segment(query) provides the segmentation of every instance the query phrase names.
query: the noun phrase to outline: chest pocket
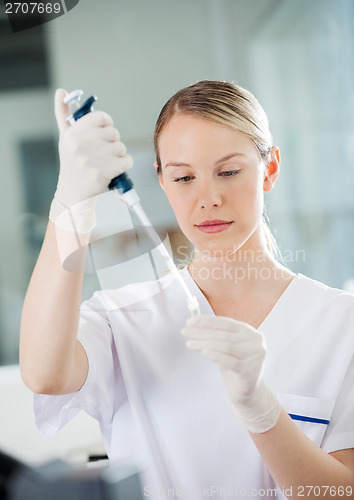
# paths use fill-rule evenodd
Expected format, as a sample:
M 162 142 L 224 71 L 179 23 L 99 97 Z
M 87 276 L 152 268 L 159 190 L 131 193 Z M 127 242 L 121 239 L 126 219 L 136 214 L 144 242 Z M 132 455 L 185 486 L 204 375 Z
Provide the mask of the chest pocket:
M 331 418 L 336 400 L 323 399 L 299 395 L 284 393 L 277 394 L 277 396 L 281 404 L 285 410 L 290 416 L 299 428 L 315 443 L 320 446 L 326 430 Z

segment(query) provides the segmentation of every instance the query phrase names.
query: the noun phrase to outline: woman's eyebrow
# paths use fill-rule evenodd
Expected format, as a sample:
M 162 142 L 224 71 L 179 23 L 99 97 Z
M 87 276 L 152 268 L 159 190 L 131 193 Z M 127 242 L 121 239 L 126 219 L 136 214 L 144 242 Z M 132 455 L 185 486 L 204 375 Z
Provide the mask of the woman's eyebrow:
M 177 161 L 175 162 L 171 161 L 173 162 L 169 162 L 165 164 L 165 168 L 169 166 L 184 167 L 190 167 L 190 164 L 183 162 L 177 162 Z
M 245 157 L 247 156 L 243 153 L 239 152 L 235 152 L 225 156 L 214 163 L 217 165 L 235 157 L 240 156 Z
M 243 153 L 239 152 L 235 152 L 227 155 L 224 157 L 216 161 L 215 164 L 217 165 L 235 157 L 240 156 L 245 157 L 247 156 Z M 185 162 L 174 161 L 170 161 L 165 164 L 165 169 L 169 166 L 178 167 L 190 167 L 191 165 Z

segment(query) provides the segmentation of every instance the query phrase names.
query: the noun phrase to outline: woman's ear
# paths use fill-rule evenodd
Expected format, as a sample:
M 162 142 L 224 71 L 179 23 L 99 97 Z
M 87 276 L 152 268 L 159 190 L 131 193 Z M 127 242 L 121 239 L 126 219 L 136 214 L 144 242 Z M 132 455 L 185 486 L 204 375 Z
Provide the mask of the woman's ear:
M 279 174 L 280 162 L 280 152 L 278 146 L 273 146 L 270 152 L 271 158 L 269 162 L 266 166 L 266 172 L 263 184 L 263 188 L 265 192 L 270 192 L 273 187 Z

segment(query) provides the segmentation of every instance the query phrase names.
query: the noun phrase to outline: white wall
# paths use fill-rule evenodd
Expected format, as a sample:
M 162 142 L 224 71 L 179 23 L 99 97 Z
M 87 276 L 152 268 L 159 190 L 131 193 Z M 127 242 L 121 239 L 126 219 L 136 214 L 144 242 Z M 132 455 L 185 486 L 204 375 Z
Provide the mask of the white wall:
M 185 84 L 210 75 L 213 57 L 208 49 L 212 42 L 209 35 L 208 0 L 181 0 L 177 2 L 156 0 L 137 0 L 125 1 L 107 0 L 98 6 L 95 0 L 86 0 L 81 2 L 67 15 L 48 25 L 52 54 L 53 68 L 56 84 L 71 88 L 82 87 L 87 93 L 96 93 L 99 97 L 99 104 L 113 115 L 126 141 L 151 138 L 154 123 L 159 109 L 172 92 Z

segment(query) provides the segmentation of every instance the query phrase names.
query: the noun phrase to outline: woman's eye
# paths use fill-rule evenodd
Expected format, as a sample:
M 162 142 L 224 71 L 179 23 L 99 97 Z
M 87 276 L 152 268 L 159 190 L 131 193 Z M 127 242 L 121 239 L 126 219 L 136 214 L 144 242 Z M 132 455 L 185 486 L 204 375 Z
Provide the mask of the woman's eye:
M 191 176 L 184 176 L 182 177 L 176 178 L 175 177 L 174 182 L 180 182 L 184 183 L 188 182 L 194 178 Z
M 234 176 L 240 172 L 242 170 L 240 169 L 236 170 L 231 170 L 223 171 L 218 173 L 218 176 L 225 177 L 230 177 Z M 174 182 L 188 183 L 189 182 L 194 179 L 195 179 L 195 176 L 187 175 L 188 176 L 184 176 L 173 179 Z
M 239 170 L 235 170 L 223 171 L 218 174 L 220 176 L 222 176 L 226 177 L 233 176 L 239 173 L 240 172 L 240 168 Z

